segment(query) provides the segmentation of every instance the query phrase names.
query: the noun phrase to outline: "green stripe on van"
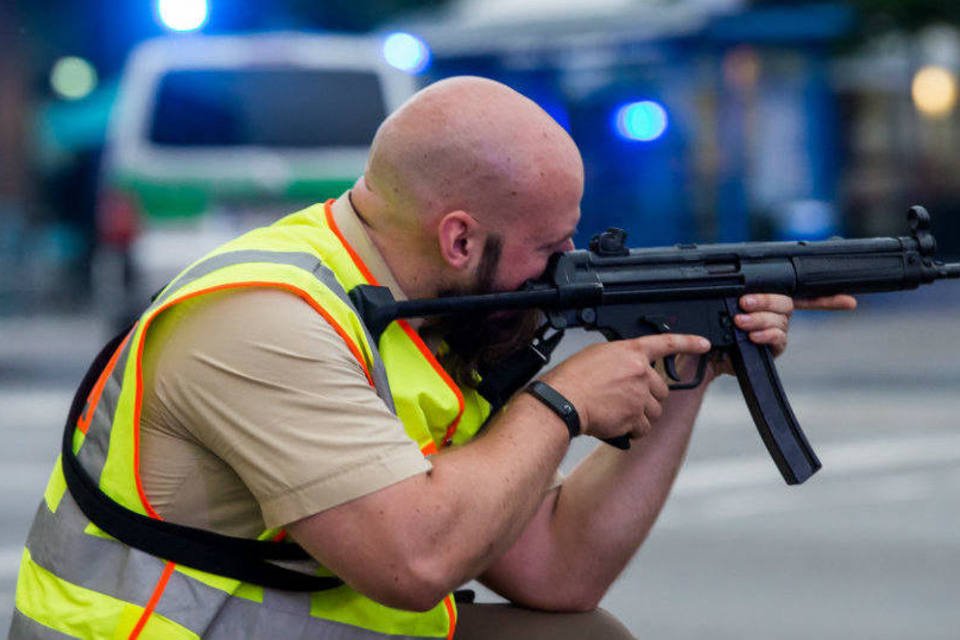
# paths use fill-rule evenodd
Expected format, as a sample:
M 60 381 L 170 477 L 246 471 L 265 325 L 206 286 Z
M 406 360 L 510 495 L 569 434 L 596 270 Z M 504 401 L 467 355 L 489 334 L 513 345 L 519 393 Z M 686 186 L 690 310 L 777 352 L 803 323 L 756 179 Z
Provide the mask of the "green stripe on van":
M 260 184 L 251 180 L 200 181 L 194 180 L 165 181 L 148 179 L 140 176 L 126 175 L 113 180 L 115 186 L 125 192 L 135 195 L 141 207 L 141 213 L 145 218 L 160 220 L 200 217 L 206 212 L 216 208 L 276 208 L 278 217 L 307 205 L 338 197 L 353 185 L 355 178 L 333 179 L 294 179 L 277 191 L 267 190 Z

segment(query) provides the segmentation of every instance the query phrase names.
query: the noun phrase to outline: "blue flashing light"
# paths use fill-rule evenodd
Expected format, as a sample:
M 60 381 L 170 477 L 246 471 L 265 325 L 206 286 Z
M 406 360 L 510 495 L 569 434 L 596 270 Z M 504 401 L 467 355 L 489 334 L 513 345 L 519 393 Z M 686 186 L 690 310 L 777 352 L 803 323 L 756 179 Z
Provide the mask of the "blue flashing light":
M 616 132 L 625 139 L 646 142 L 650 142 L 662 137 L 669 125 L 667 112 L 662 105 L 653 101 L 639 101 L 620 106 L 615 113 L 614 124 Z
M 412 74 L 420 73 L 430 64 L 430 50 L 422 40 L 408 33 L 398 32 L 390 35 L 384 40 L 383 49 L 383 56 L 389 65 Z
M 803 240 L 821 240 L 837 232 L 837 214 L 835 206 L 828 201 L 812 199 L 791 202 L 784 206 L 780 214 L 784 238 Z
M 183 32 L 196 31 L 207 22 L 209 15 L 209 6 L 207 0 L 157 0 L 157 14 L 164 27 L 174 31 Z

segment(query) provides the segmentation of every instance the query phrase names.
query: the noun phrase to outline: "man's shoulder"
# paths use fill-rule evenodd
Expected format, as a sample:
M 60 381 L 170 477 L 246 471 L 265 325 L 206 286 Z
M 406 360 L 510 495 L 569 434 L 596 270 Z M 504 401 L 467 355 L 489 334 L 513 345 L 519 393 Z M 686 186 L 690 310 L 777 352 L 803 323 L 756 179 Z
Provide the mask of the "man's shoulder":
M 168 319 L 158 318 L 159 323 L 171 325 L 181 337 L 209 335 L 214 344 L 229 336 L 244 337 L 245 341 L 263 335 L 296 339 L 301 333 L 296 328 L 322 332 L 333 331 L 320 315 L 298 295 L 280 288 L 272 287 L 241 287 L 209 293 L 180 303 L 164 313 L 170 314 Z
M 145 379 L 148 383 L 155 375 L 158 380 L 173 377 L 185 382 L 192 377 L 201 378 L 197 382 L 202 387 L 202 379 L 213 367 L 219 370 L 232 369 L 239 374 L 261 371 L 269 365 L 279 376 L 288 367 L 299 366 L 308 361 L 314 366 L 321 363 L 352 363 L 353 356 L 341 337 L 325 318 L 297 295 L 279 288 L 245 287 L 209 293 L 177 304 L 156 318 L 147 334 L 143 362 Z

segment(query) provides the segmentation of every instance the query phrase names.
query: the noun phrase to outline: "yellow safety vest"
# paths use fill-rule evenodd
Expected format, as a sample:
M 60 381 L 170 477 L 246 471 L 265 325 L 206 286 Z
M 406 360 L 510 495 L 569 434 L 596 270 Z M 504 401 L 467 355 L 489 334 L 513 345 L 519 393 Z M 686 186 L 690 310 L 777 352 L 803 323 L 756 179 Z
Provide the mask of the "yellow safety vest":
M 113 501 L 132 511 L 159 519 L 143 489 L 139 474 L 138 433 L 142 392 L 141 363 L 144 341 L 152 321 L 165 310 L 182 301 L 213 291 L 242 287 L 276 287 L 304 299 L 335 328 L 359 362 L 373 388 L 402 421 L 407 434 L 427 456 L 446 446 L 469 442 L 489 415 L 490 405 L 471 389 L 459 389 L 444 371 L 414 330 L 405 321 L 392 322 L 375 345 L 345 293 L 360 284 L 378 284 L 337 228 L 328 203 L 303 210 L 224 245 L 185 270 L 160 294 L 121 344 L 93 388 L 73 433 L 73 451 L 85 471 Z M 61 460 L 57 461 L 28 538 L 19 573 L 11 638 L 139 638 L 143 639 L 242 638 L 448 638 L 453 637 L 457 613 L 452 594 L 427 613 L 388 608 L 345 586 L 318 592 L 294 592 L 267 588 L 176 564 L 125 545 L 102 531 L 85 517 L 66 487 Z M 275 539 L 278 531 L 264 531 L 259 540 Z

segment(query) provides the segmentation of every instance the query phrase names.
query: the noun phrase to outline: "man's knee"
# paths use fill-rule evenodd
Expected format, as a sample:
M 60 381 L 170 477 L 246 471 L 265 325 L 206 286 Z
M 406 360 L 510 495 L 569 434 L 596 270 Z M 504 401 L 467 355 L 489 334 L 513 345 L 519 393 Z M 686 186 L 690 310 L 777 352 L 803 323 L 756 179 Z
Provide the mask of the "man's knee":
M 556 613 L 526 609 L 507 604 L 462 604 L 457 606 L 460 612 L 456 634 L 456 640 L 480 640 L 484 639 L 511 640 L 556 640 L 588 638 L 592 640 L 635 640 L 635 638 L 616 617 L 602 609 L 584 613 Z

